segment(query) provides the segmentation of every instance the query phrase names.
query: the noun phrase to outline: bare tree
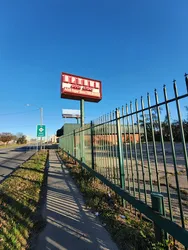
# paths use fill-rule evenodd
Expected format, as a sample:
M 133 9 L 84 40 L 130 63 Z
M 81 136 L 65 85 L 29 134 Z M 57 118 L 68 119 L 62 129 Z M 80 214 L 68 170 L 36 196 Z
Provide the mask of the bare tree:
M 10 142 L 14 137 L 11 133 L 5 132 L 4 132 L 0 134 L 0 141 L 2 141 L 4 143 L 8 144 L 8 142 Z
M 22 135 L 21 137 L 17 139 L 17 144 L 23 144 L 27 143 L 26 136 Z

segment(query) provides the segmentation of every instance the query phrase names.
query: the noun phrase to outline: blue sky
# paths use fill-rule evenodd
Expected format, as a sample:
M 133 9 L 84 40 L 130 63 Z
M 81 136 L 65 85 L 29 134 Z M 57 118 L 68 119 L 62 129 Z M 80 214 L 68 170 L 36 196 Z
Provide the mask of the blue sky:
M 39 0 L 0 0 L 0 117 L 0 132 L 22 132 L 28 135 L 35 136 L 35 128 L 39 120 L 39 111 L 34 107 L 24 107 L 28 103 L 44 108 L 44 121 L 50 134 L 55 133 L 63 124 L 61 113 L 62 108 L 79 109 L 79 101 L 60 99 L 60 76 L 62 71 L 101 80 L 103 85 L 103 100 L 99 103 L 86 103 L 85 112 L 86 122 L 98 117 L 127 102 L 133 101 L 148 92 L 152 94 L 155 87 L 161 96 L 163 84 L 167 85 L 169 97 L 173 96 L 172 79 L 177 79 L 179 93 L 185 94 L 184 73 L 188 71 L 188 20 L 187 16 L 188 6 L 188 0 L 175 1 L 169 0 L 152 1 L 148 0 L 136 0 L 132 1 L 124 0 L 97 0 L 93 1 L 85 0 Z

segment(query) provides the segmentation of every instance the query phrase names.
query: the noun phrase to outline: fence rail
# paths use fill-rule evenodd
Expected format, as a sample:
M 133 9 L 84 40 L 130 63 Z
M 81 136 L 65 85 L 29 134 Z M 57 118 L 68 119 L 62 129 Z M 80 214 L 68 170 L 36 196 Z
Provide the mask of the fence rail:
M 133 206 L 143 212 L 143 207 L 134 202 L 138 200 L 149 208 L 151 207 L 151 193 L 156 192 L 161 193 L 164 197 L 165 215 L 166 219 L 161 222 L 160 226 L 188 247 L 188 159 L 187 155 L 188 145 L 188 117 L 185 117 L 185 113 L 188 112 L 188 107 L 180 108 L 180 104 L 186 105 L 188 93 L 179 96 L 175 80 L 173 83 L 174 97 L 168 100 L 166 86 L 163 87 L 163 101 L 159 102 L 158 94 L 156 89 L 154 93 L 154 104 L 151 106 L 151 99 L 149 94 L 147 94 L 147 105 L 145 108 L 143 96 L 141 97 L 140 108 L 137 100 L 135 100 L 134 109 L 132 102 L 107 114 L 67 135 L 60 137 L 59 146 L 65 151 L 81 162 L 95 175 L 102 176 L 104 183 L 116 190 L 116 192 L 123 194 L 117 190 L 124 190 L 126 194 L 123 198 L 131 201 Z M 171 233 L 170 225 L 177 225 L 176 235 Z M 185 74 L 186 86 L 186 90 L 188 90 L 188 78 Z M 186 235 L 187 239 L 182 240 L 182 235 Z M 147 208 L 144 213 L 149 217 Z

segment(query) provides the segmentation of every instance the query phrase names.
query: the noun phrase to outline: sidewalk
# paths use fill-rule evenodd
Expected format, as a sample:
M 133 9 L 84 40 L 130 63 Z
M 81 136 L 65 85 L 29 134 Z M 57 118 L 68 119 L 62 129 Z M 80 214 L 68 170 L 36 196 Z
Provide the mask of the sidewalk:
M 43 231 L 39 235 L 37 242 L 36 250 L 53 250 L 57 249 L 62 250 L 91 250 L 96 250 L 100 249 L 105 250 L 118 250 L 117 246 L 113 242 L 105 228 L 101 224 L 97 218 L 87 209 L 85 207 L 82 196 L 78 190 L 72 179 L 69 175 L 68 170 L 64 167 L 62 168 L 54 150 L 50 150 L 49 161 L 48 183 L 47 190 L 47 200 L 44 205 L 43 214 L 47 221 L 47 224 Z

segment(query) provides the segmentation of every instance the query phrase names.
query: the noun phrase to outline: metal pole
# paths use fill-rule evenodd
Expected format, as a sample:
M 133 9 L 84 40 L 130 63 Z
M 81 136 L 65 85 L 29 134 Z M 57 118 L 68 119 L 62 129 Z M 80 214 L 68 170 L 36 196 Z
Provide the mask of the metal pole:
M 46 136 L 44 136 L 44 150 L 45 148 L 45 140 Z M 46 130 L 47 132 L 47 129 Z
M 122 136 L 121 128 L 120 117 L 120 112 L 117 108 L 116 110 L 116 124 L 117 134 L 118 150 L 119 169 L 120 180 L 120 184 L 122 189 L 125 190 L 125 182 L 124 165 L 124 155 L 123 151 Z M 125 201 L 126 200 L 122 199 L 122 205 L 125 206 Z
M 40 111 L 40 125 L 43 125 L 43 109 L 41 106 Z M 40 148 L 42 151 L 42 136 L 40 139 Z
M 83 161 L 85 160 L 84 157 L 85 159 L 84 155 L 84 130 L 81 130 L 81 139 L 80 137 L 81 141 L 81 161 L 85 162 Z M 80 102 L 81 119 L 81 128 L 85 127 L 84 126 L 84 99 L 81 99 Z
M 76 144 L 76 133 L 74 129 L 73 134 L 73 156 L 76 157 L 77 157 L 76 150 L 77 145 Z
M 84 125 L 84 99 L 81 99 L 80 103 L 81 117 L 81 127 L 85 126 Z
M 48 129 L 46 129 L 47 142 L 46 144 L 48 147 Z
M 90 126 L 91 140 L 91 153 L 92 167 L 93 171 L 95 168 L 95 164 L 94 160 L 95 162 L 94 153 L 94 132 L 93 123 L 91 120 Z

